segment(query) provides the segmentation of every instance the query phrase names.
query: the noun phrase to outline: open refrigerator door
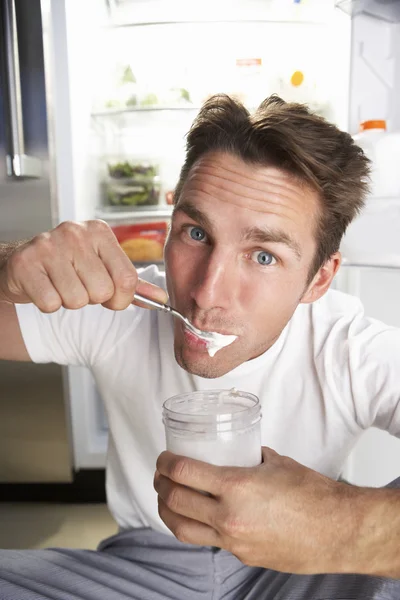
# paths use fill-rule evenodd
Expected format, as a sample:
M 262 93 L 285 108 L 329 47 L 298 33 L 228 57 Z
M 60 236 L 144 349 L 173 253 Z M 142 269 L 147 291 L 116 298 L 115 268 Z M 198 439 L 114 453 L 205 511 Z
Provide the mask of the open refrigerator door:
M 372 176 L 373 190 L 362 213 L 350 226 L 343 240 L 341 249 L 344 257 L 344 264 L 336 279 L 336 287 L 361 298 L 367 315 L 394 326 L 400 327 L 400 191 L 400 153 L 397 141 L 400 137 L 400 110 L 398 100 L 400 89 L 400 2 L 393 1 L 360 0 L 352 2 L 337 2 L 338 6 L 346 9 L 352 16 L 352 44 L 349 131 L 353 135 L 358 133 L 360 123 L 370 120 L 381 120 L 386 122 L 386 131 L 384 135 L 389 141 L 394 140 L 397 144 L 391 144 L 383 164 L 390 172 L 385 174 L 383 181 L 394 180 L 389 191 L 379 184 L 379 175 L 374 167 Z M 363 434 L 349 457 L 343 473 L 345 479 L 358 485 L 373 486 L 382 486 L 399 476 L 400 454 L 400 441 L 385 432 L 372 428 Z M 377 166 L 379 157 L 374 154 L 371 158 Z
M 251 110 L 273 92 L 289 100 L 309 103 L 315 111 L 346 129 L 348 120 L 348 98 L 350 67 L 351 21 L 348 15 L 334 7 L 334 0 L 249 0 L 189 2 L 180 0 L 58 0 L 51 2 L 51 27 L 49 33 L 52 61 L 55 135 L 54 140 L 56 155 L 63 158 L 57 162 L 58 212 L 60 221 L 100 218 L 109 222 L 132 257 L 140 256 L 142 265 L 155 260 L 162 265 L 157 245 L 165 235 L 165 225 L 172 213 L 173 192 L 184 159 L 185 137 L 204 100 L 215 92 L 236 95 Z M 107 437 L 105 416 L 98 415 L 99 400 L 89 371 L 71 367 L 68 371 L 73 429 L 75 465 L 80 468 L 99 466 L 105 463 Z

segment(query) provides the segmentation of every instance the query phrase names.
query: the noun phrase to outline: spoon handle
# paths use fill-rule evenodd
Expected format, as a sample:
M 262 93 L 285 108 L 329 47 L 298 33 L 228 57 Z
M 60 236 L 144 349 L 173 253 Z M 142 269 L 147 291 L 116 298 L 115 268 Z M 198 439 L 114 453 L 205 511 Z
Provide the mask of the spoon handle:
M 164 312 L 168 313 L 184 322 L 194 333 L 199 333 L 194 327 L 189 321 L 189 320 L 176 310 L 167 304 L 163 304 L 140 295 L 141 294 L 135 294 L 133 299 L 142 303 L 151 308 L 155 308 Z
M 134 300 L 138 301 L 147 306 L 153 308 L 164 311 L 165 312 L 171 312 L 171 307 L 167 305 L 153 300 L 145 297 L 139 294 L 134 294 Z

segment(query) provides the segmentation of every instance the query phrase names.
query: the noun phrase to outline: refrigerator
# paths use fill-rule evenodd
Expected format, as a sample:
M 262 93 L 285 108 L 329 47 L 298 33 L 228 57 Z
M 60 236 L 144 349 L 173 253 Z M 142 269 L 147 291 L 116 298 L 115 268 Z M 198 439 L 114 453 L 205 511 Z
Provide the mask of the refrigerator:
M 309 103 L 314 110 L 354 134 L 361 120 L 385 118 L 391 130 L 400 130 L 400 111 L 395 101 L 400 91 L 399 2 L 386 0 L 205 0 L 201 3 L 184 0 L 37 0 L 34 13 L 40 3 L 46 71 L 45 82 L 49 146 L 48 177 L 51 182 L 51 222 L 37 222 L 38 231 L 62 221 L 101 218 L 115 228 L 168 222 L 171 214 L 170 193 L 175 185 L 184 156 L 185 136 L 203 101 L 212 93 L 223 92 L 238 95 L 250 109 L 274 91 L 285 99 Z M 370 257 L 370 224 L 360 220 L 345 240 L 345 265 L 333 284 L 338 288 L 360 296 L 371 315 L 399 326 L 398 308 L 400 275 L 395 260 L 386 265 L 387 252 Z M 87 368 L 73 367 L 63 370 L 73 471 L 105 467 L 107 444 L 107 422 L 98 393 Z M 344 466 L 342 476 L 355 484 L 381 485 L 398 475 L 399 441 L 374 430 L 364 435 Z M 125 163 L 156 168 L 158 202 L 139 205 L 137 190 L 123 190 L 113 182 L 112 171 Z M 383 236 L 400 256 L 396 234 L 396 200 L 374 200 L 388 210 L 378 211 L 381 228 L 390 223 L 392 234 Z M 10 230 L 12 237 L 26 234 L 15 226 L 16 218 Z M 30 19 L 34 4 L 28 1 Z M 37 184 L 28 179 L 23 185 Z

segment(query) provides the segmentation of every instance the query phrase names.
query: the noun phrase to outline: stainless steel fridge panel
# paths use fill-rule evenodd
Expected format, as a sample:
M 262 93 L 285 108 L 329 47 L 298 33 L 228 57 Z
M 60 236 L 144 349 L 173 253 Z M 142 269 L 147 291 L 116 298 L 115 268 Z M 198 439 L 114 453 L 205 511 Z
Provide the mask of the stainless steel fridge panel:
M 0 242 L 25 239 L 52 228 L 54 221 L 49 176 L 47 113 L 40 0 L 14 0 L 0 0 L 0 175 Z M 72 455 L 69 432 L 69 418 L 66 408 L 63 368 L 56 365 L 35 365 L 31 363 L 15 363 L 0 360 L 0 482 L 70 482 L 72 477 Z M 20 91 L 24 153 L 41 161 L 40 179 L 24 179 L 7 176 L 7 154 L 12 153 L 12 133 L 10 125 L 10 100 L 6 50 L 3 46 L 5 26 L 5 20 L 11 6 L 15 12 L 17 26 Z

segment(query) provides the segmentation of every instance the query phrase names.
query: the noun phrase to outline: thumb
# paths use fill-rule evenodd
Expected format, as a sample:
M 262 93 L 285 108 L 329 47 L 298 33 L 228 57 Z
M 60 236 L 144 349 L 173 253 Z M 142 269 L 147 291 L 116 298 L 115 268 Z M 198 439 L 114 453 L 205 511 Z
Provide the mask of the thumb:
M 275 451 L 271 448 L 267 447 L 262 447 L 262 453 L 263 463 L 269 463 L 274 462 L 278 457 L 279 459 L 281 455 L 280 455 Z
M 152 300 L 165 304 L 168 300 L 168 295 L 166 291 L 158 286 L 138 278 L 136 289 L 136 293 L 141 295 Z M 133 303 L 139 306 L 145 306 L 137 301 Z

